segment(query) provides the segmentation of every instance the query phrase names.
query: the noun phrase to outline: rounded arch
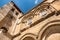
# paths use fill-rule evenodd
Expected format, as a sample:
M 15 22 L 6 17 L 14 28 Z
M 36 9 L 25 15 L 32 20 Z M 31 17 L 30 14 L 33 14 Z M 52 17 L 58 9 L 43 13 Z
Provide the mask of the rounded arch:
M 60 24 L 60 20 L 54 20 L 50 22 L 49 22 L 43 26 L 43 27 L 39 33 L 38 38 L 38 40 L 47 40 L 47 38 L 48 38 L 53 34 L 57 33 L 60 34 L 60 31 L 57 30 L 60 30 L 60 26 L 59 28 Z
M 26 34 L 22 36 L 19 40 L 36 40 L 36 35 L 31 33 L 26 33 Z

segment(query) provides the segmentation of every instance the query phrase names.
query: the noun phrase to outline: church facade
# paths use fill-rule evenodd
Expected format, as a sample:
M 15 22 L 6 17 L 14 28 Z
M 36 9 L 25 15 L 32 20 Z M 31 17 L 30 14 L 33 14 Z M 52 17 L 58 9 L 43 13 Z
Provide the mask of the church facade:
M 37 6 L 35 7 L 31 10 L 25 14 L 22 13 L 20 9 L 19 11 L 19 8 L 13 3 L 15 2 L 11 2 L 5 5 L 1 8 L 0 9 L 0 19 L 1 17 L 0 22 L 0 31 L 1 29 L 0 34 L 1 35 L 0 38 L 2 40 L 59 40 L 60 38 L 60 0 L 46 0 L 44 1 Z

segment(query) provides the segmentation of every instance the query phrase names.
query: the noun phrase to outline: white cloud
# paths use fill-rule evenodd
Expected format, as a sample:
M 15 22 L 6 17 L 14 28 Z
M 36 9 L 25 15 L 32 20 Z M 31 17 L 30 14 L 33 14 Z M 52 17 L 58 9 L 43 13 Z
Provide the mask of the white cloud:
M 35 0 L 35 4 L 39 3 L 38 2 L 38 0 Z

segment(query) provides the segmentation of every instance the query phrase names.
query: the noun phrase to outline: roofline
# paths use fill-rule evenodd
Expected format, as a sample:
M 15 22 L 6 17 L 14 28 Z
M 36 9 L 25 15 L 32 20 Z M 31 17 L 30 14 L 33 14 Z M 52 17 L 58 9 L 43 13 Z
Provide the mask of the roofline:
M 29 12 L 33 10 L 35 8 L 42 4 L 46 1 L 48 0 L 44 0 L 44 1 L 40 3 L 32 9 L 20 17 L 19 19 L 24 16 L 28 14 L 29 14 Z
M 18 11 L 25 15 L 27 14 L 32 10 L 43 3 L 44 2 L 48 0 L 44 0 L 44 1 L 40 3 L 36 6 L 30 10 L 28 12 L 24 13 L 19 9 L 13 1 L 11 1 L 14 5 Z
M 32 10 L 40 5 L 46 1 L 47 0 L 44 1 L 40 3 L 36 6 L 27 12 L 26 14 L 30 12 Z
M 48 0 L 45 0 L 39 4 L 29 11 L 20 17 L 19 19 L 24 16 L 28 14 L 32 14 L 28 12 L 32 11 L 34 8 L 35 8 L 42 4 L 46 1 Z M 56 1 L 57 0 L 54 0 L 52 3 Z

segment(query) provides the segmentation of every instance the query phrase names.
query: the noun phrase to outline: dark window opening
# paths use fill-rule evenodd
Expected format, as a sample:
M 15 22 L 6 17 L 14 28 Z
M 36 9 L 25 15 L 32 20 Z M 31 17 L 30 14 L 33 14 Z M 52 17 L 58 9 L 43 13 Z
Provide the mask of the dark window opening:
M 10 10 L 14 12 L 15 9 L 11 8 L 13 9 Z
M 18 15 L 17 11 L 16 14 L 17 15 Z
M 3 29 L 3 32 L 6 33 L 8 31 L 7 28 L 3 27 L 0 28 L 1 29 Z

